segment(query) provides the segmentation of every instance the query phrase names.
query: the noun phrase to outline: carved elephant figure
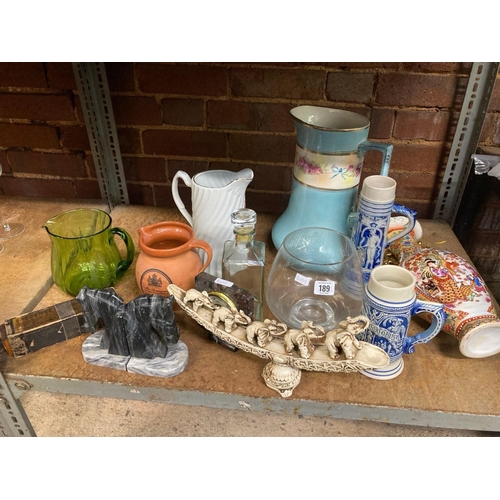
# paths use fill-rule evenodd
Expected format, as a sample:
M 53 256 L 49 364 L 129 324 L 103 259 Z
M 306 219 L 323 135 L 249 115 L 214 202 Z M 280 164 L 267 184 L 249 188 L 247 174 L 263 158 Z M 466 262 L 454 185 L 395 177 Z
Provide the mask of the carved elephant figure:
M 358 316 L 354 318 L 349 317 L 345 320 L 340 322 L 337 329 L 334 329 L 327 332 L 325 340 L 325 344 L 332 359 L 339 359 L 339 348 L 341 348 L 345 355 L 346 359 L 354 359 L 357 350 L 361 350 L 362 346 L 356 337 L 356 335 L 365 329 L 368 325 L 368 321 L 366 317 L 362 316 Z M 363 326 L 359 325 L 362 321 Z
M 189 302 L 192 302 L 193 311 L 196 312 L 199 308 L 204 306 L 210 309 L 215 309 L 215 306 L 209 296 L 207 291 L 203 291 L 201 292 L 195 289 L 191 289 L 186 292 L 183 301 L 185 305 Z
M 257 344 L 261 347 L 265 347 L 272 339 L 268 326 L 263 322 L 259 321 L 255 321 L 246 327 L 246 338 L 249 343 L 253 343 L 254 338 L 257 337 Z
M 307 359 L 311 356 L 314 351 L 314 347 L 309 337 L 308 332 L 304 330 L 295 329 L 291 329 L 286 332 L 284 336 L 285 348 L 287 353 L 292 353 L 296 345 L 298 349 L 301 357 Z
M 242 311 L 235 311 L 223 306 L 222 306 L 214 311 L 212 318 L 212 324 L 217 326 L 219 322 L 224 322 L 224 329 L 226 333 L 230 333 L 238 325 L 247 325 L 251 323 L 251 319 Z
M 329 354 L 332 359 L 339 359 L 339 348 L 341 348 L 347 359 L 353 359 L 355 356 L 355 349 L 361 349 L 361 345 L 353 333 L 344 330 L 339 329 L 335 330 L 332 330 L 327 333 L 325 341 L 325 346 L 327 347 Z
M 272 341 L 274 335 L 279 336 L 283 334 L 287 329 L 287 325 L 280 323 L 278 323 L 274 320 L 265 319 L 263 322 L 257 321 L 252 322 L 246 329 L 247 340 L 249 343 L 253 343 L 254 338 L 257 337 L 257 343 L 259 347 L 264 347 Z

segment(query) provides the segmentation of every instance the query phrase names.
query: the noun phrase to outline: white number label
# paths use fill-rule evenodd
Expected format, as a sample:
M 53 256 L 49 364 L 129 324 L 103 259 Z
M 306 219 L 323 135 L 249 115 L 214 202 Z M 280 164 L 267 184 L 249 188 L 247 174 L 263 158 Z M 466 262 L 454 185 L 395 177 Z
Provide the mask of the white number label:
M 233 282 L 225 280 L 221 278 L 216 278 L 218 279 L 214 280 L 214 283 L 223 285 L 229 287 L 233 286 Z
M 314 286 L 314 294 L 317 295 L 334 295 L 335 291 L 335 282 L 333 281 L 315 281 Z
M 307 286 L 311 280 L 311 278 L 309 277 L 304 276 L 298 273 L 297 272 L 295 279 L 295 281 L 299 283 Z

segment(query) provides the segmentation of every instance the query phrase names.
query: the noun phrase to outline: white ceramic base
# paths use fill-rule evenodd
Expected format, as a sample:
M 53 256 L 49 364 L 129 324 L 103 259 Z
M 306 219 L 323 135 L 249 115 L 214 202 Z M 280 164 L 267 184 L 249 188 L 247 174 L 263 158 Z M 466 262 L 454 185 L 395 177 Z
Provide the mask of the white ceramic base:
M 400 359 L 389 364 L 385 367 L 381 369 L 376 369 L 364 370 L 360 371 L 360 373 L 370 378 L 380 380 L 389 380 L 397 377 L 402 372 L 404 367 L 404 362 L 402 357 Z
M 488 323 L 479 326 L 473 329 L 462 338 L 459 345 L 460 351 L 464 356 L 471 358 L 480 358 L 492 356 L 500 352 L 500 323 Z

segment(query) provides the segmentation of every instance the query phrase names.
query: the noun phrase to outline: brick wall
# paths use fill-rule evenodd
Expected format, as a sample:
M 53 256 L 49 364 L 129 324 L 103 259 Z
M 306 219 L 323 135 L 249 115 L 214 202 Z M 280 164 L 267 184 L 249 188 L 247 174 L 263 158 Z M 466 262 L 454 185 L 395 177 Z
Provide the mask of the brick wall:
M 370 139 L 394 144 L 391 175 L 398 182 L 397 201 L 417 210 L 420 218 L 432 217 L 434 207 L 470 69 L 472 63 L 221 63 L 217 64 L 109 63 L 106 67 L 130 200 L 135 204 L 173 206 L 170 183 L 178 169 L 192 174 L 207 169 L 254 169 L 255 177 L 247 191 L 247 206 L 263 211 L 281 212 L 287 207 L 295 145 L 295 133 L 289 110 L 300 104 L 323 105 L 355 111 L 371 119 Z M 63 197 L 76 199 L 101 198 L 71 63 L 0 63 L 0 159 L 5 173 L 0 177 L 0 192 L 6 196 Z M 500 85 L 497 84 L 481 138 L 482 145 L 500 144 Z M 375 152 L 368 152 L 365 158 L 364 176 L 379 172 L 380 156 Z

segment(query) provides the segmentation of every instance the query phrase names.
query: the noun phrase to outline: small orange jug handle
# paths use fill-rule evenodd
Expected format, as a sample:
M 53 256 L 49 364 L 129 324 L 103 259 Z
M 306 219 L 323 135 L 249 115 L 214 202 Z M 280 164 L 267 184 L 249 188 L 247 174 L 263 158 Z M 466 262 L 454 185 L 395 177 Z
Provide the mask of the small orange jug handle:
M 194 238 L 189 242 L 189 248 L 199 248 L 203 250 L 204 250 L 207 255 L 207 258 L 205 263 L 199 272 L 203 272 L 209 265 L 212 260 L 213 254 L 212 248 L 211 247 L 206 241 Z

